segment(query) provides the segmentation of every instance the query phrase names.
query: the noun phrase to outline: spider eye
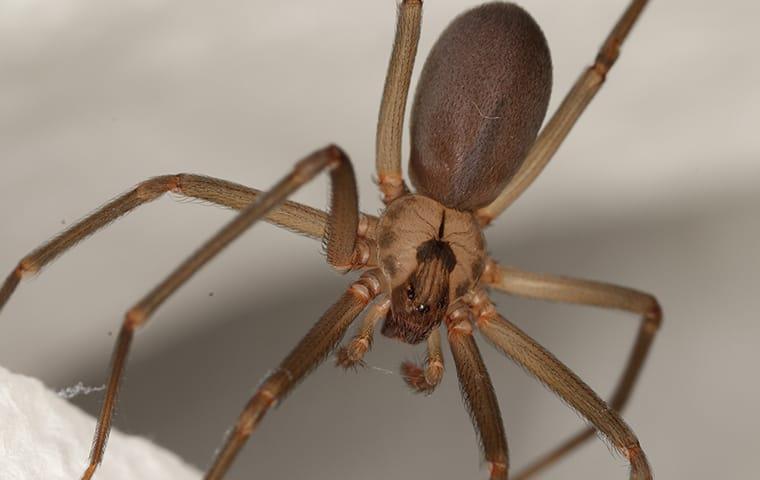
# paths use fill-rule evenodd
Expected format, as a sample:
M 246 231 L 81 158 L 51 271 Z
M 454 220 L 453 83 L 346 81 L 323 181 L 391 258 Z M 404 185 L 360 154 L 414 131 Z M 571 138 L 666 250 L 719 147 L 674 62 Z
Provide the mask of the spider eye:
M 415 297 L 415 290 L 414 288 L 411 284 L 407 286 L 406 293 L 407 297 L 409 300 L 413 300 Z
M 438 301 L 438 308 L 441 309 L 445 308 L 445 307 L 447 303 L 445 296 Z
M 423 314 L 428 312 L 429 310 L 429 306 L 425 304 L 421 304 L 416 307 L 417 312 Z

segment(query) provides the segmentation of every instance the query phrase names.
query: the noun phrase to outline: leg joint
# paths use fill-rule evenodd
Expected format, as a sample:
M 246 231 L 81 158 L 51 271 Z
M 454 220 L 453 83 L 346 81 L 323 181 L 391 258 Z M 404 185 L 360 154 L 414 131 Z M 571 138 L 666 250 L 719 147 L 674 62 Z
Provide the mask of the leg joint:
M 406 187 L 402 178 L 399 174 L 395 173 L 393 174 L 383 174 L 379 176 L 378 181 L 379 187 L 383 195 L 383 200 L 385 204 L 388 204 L 405 193 Z
M 163 176 L 155 177 L 140 183 L 134 190 L 134 195 L 142 202 L 152 201 L 168 191 L 174 191 L 177 189 L 178 181 L 178 175 L 165 175 Z
M 508 467 L 506 462 L 502 461 L 492 461 L 490 471 L 490 479 L 493 480 L 499 479 L 503 479 L 507 478 L 507 473 Z
M 325 155 L 327 155 L 330 159 L 330 168 L 332 169 L 337 167 L 341 164 L 344 164 L 349 162 L 348 156 L 341 148 L 334 144 L 330 144 L 324 151 Z
M 632 463 L 638 458 L 639 458 L 643 455 L 643 451 L 639 443 L 638 442 L 624 447 L 624 454 L 627 459 Z
M 258 415 L 253 412 L 245 411 L 240 417 L 237 422 L 235 430 L 244 438 L 246 438 L 250 436 L 254 430 L 258 421 Z
M 607 74 L 614 64 L 619 56 L 619 42 L 613 41 L 604 45 L 597 55 L 593 68 L 599 73 L 600 73 L 603 80 Z
M 39 271 L 39 266 L 37 262 L 30 257 L 26 257 L 21 260 L 14 271 L 14 273 L 18 278 L 22 278 L 27 275 L 33 275 Z
M 362 238 L 357 238 L 355 244 L 354 249 L 347 264 L 332 264 L 332 267 L 337 271 L 341 273 L 346 273 L 350 271 L 360 269 L 366 266 L 372 257 L 373 249 L 374 244 Z
M 354 283 L 353 283 L 349 289 L 353 294 L 359 297 L 364 301 L 368 303 L 380 293 L 382 289 L 380 281 L 376 276 L 377 270 L 372 270 L 367 272 L 366 272 Z
M 471 317 L 471 313 L 467 307 L 460 307 L 455 309 L 446 317 L 445 321 L 448 331 L 449 336 L 456 334 L 463 335 L 472 335 L 472 326 L 470 321 Z
M 426 383 L 432 386 L 437 386 L 440 382 L 443 376 L 444 368 L 443 363 L 439 360 L 434 360 L 428 362 L 424 372 L 424 376 Z
M 313 153 L 296 164 L 291 175 L 294 181 L 300 183 L 304 183 L 312 178 L 325 168 L 333 169 L 343 164 L 348 163 L 348 157 L 337 145 L 330 145 Z
M 180 173 L 173 176 L 173 184 L 170 189 L 171 192 L 185 195 L 184 188 L 185 185 L 189 179 L 190 175 L 184 173 Z
M 653 297 L 651 297 L 652 301 L 652 304 L 644 314 L 645 324 L 645 328 L 651 333 L 657 332 L 662 325 L 663 320 L 663 316 L 662 309 L 658 301 Z
M 491 258 L 488 258 L 485 264 L 485 266 L 481 275 L 481 282 L 489 285 L 493 285 L 499 283 L 502 275 L 499 266 L 497 262 Z
M 148 317 L 146 311 L 142 308 L 138 307 L 134 307 L 127 312 L 125 316 L 124 327 L 131 331 L 135 331 L 136 329 L 140 327 L 146 322 Z

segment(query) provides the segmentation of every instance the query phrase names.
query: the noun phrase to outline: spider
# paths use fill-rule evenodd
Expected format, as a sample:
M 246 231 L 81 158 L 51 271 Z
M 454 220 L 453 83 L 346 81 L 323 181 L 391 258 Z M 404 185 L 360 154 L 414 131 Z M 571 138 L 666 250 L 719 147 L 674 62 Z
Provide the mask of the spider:
M 629 397 L 663 317 L 656 298 L 636 290 L 598 282 L 530 272 L 501 264 L 488 256 L 482 231 L 537 178 L 602 84 L 618 56 L 620 46 L 645 7 L 646 0 L 632 0 L 604 42 L 593 64 L 585 70 L 540 133 L 551 90 L 552 68 L 548 46 L 539 26 L 525 10 L 511 3 L 489 3 L 463 13 L 453 21 L 438 40 L 423 67 L 411 114 L 410 190 L 401 173 L 402 126 L 421 23 L 422 0 L 403 0 L 399 6 L 396 33 L 381 103 L 376 140 L 376 177 L 386 207 L 377 217 L 359 212 L 356 181 L 349 157 L 336 145 L 320 149 L 302 159 L 287 176 L 266 192 L 215 178 L 189 174 L 154 177 L 105 205 L 23 258 L 0 287 L 0 310 L 24 276 L 35 273 L 78 242 L 133 209 L 170 192 L 240 210 L 239 214 L 127 312 L 116 341 L 105 397 L 84 479 L 91 479 L 104 455 L 120 384 L 135 332 L 147 323 L 155 311 L 198 270 L 260 219 L 323 242 L 328 264 L 340 272 L 363 271 L 260 386 L 243 409 L 205 478 L 221 480 L 265 414 L 338 347 L 351 324 L 366 310 L 356 335 L 337 351 L 336 364 L 346 368 L 361 366 L 379 323 L 382 334 L 409 344 L 426 342 L 427 356 L 423 365 L 405 361 L 401 367 L 406 383 L 416 392 L 431 393 L 444 374 L 441 328 L 445 329 L 466 408 L 471 417 L 493 480 L 508 478 L 509 463 L 507 443 L 497 399 L 472 332 L 477 329 L 496 348 L 524 368 L 592 424 L 512 477 L 525 479 L 558 460 L 598 432 L 631 463 L 630 479 L 652 479 L 650 466 L 636 436 L 619 415 Z M 641 325 L 624 372 L 611 399 L 607 403 L 553 355 L 497 312 L 489 296 L 491 289 L 531 298 L 620 309 L 641 315 Z M 329 172 L 332 194 L 328 213 L 287 200 L 288 196 L 322 172 Z

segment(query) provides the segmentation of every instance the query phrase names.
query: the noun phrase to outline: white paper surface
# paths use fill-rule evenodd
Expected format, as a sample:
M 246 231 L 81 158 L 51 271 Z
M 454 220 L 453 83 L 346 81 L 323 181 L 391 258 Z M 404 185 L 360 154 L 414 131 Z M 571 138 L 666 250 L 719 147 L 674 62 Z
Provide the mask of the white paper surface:
M 46 388 L 38 379 L 12 373 L 0 366 L 0 470 L 0 478 L 7 480 L 66 480 L 79 479 L 85 468 L 95 427 L 95 419 Z M 157 479 L 188 480 L 200 479 L 200 473 L 172 453 L 142 438 L 129 435 L 113 430 L 110 435 L 104 461 L 94 477 L 98 480 Z

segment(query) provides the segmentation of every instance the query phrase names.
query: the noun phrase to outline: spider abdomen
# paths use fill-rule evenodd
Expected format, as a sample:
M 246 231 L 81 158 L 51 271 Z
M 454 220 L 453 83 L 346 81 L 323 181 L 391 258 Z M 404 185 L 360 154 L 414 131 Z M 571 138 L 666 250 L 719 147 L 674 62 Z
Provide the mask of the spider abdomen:
M 552 72 L 550 55 L 544 35 L 532 17 L 520 7 L 506 3 L 490 3 L 463 13 L 452 22 L 437 41 L 426 61 L 418 84 L 411 117 L 410 177 L 418 192 L 435 199 L 448 207 L 470 211 L 489 204 L 514 176 L 535 139 L 546 112 L 551 90 Z

